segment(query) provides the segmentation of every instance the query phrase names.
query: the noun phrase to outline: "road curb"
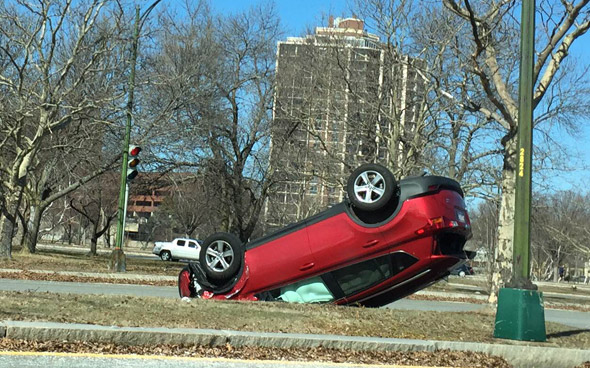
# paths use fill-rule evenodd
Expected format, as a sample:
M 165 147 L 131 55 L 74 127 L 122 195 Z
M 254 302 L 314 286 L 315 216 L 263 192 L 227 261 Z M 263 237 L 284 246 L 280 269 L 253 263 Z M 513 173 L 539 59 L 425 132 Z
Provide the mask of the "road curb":
M 435 341 L 350 336 L 264 333 L 225 330 L 122 327 L 44 322 L 4 321 L 0 323 L 0 335 L 11 339 L 102 342 L 126 345 L 181 344 L 213 346 L 230 344 L 234 346 L 255 346 L 285 348 L 302 348 L 321 347 L 347 350 L 368 351 L 372 350 L 387 351 L 421 351 L 434 352 L 438 350 L 467 351 L 480 352 L 504 358 L 515 367 L 559 367 L 570 368 L 590 360 L 590 350 L 530 346 L 525 343 L 514 345 L 465 342 Z

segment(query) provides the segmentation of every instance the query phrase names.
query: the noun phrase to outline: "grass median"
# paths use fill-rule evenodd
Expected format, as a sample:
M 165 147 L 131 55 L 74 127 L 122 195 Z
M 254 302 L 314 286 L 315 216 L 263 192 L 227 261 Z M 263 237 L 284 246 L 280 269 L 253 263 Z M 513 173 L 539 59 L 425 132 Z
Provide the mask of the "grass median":
M 110 268 L 110 255 L 104 254 L 92 256 L 70 252 L 59 251 L 55 250 L 40 250 L 34 254 L 25 254 L 18 251 L 13 252 L 11 261 L 4 260 L 0 261 L 0 268 L 8 269 L 29 270 L 62 271 L 79 272 L 105 273 L 114 272 Z M 181 262 L 165 262 L 158 259 L 145 259 L 128 256 L 126 260 L 126 268 L 128 273 L 147 275 L 177 276 L 181 269 L 185 264 Z
M 299 305 L 283 303 L 193 300 L 189 303 L 182 300 L 142 297 L 81 295 L 29 292 L 0 292 L 0 320 L 46 321 L 144 327 L 195 328 L 226 329 L 245 331 L 326 334 L 454 341 L 466 341 L 494 343 L 513 343 L 508 340 L 493 339 L 494 311 L 471 313 L 429 312 L 332 306 L 334 305 Z M 581 330 L 557 324 L 547 323 L 548 342 L 531 345 L 583 348 L 590 346 L 590 330 Z

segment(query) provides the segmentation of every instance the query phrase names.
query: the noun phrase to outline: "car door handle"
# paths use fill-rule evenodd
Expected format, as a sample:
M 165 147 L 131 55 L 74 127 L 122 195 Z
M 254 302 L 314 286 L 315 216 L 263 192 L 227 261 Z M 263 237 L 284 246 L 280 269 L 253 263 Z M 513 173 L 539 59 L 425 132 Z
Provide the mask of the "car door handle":
M 379 240 L 372 240 L 363 245 L 363 248 L 368 248 L 374 246 L 379 243 Z
M 305 264 L 300 267 L 300 270 L 303 271 L 310 269 L 316 265 L 312 262 Z

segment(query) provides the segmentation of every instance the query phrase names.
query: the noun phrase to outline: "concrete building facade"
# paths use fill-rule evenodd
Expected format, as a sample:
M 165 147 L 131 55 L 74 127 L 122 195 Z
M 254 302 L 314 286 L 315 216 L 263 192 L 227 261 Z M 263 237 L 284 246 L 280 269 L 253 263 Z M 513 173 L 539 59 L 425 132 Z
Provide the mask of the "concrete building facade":
M 355 18 L 335 19 L 331 17 L 328 27 L 317 27 L 314 34 L 303 37 L 292 37 L 278 43 L 277 52 L 276 81 L 271 138 L 271 166 L 278 180 L 275 192 L 269 199 L 265 211 L 266 223 L 270 229 L 298 221 L 343 200 L 345 181 L 351 171 L 362 162 L 381 162 L 398 174 L 396 168 L 407 159 L 404 141 L 418 139 L 418 128 L 415 122 L 424 109 L 418 97 L 424 90 L 424 80 L 414 66 L 415 60 L 399 55 L 380 41 L 379 37 L 364 30 L 364 21 Z

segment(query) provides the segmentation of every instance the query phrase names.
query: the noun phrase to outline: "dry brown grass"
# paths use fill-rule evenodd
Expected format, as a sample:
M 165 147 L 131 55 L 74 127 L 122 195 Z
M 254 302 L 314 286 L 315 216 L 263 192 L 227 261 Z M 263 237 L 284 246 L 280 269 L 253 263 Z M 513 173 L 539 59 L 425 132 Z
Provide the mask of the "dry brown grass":
M 65 271 L 80 272 L 90 272 L 105 273 L 112 272 L 109 267 L 110 255 L 89 256 L 85 255 L 54 251 L 40 251 L 35 254 L 24 254 L 20 252 L 13 252 L 11 261 L 0 260 L 0 268 L 8 269 L 29 270 Z M 184 264 L 179 262 L 164 262 L 158 259 L 150 260 L 135 258 L 128 256 L 126 262 L 127 273 L 177 276 Z
M 492 337 L 494 322 L 493 311 L 478 313 L 454 313 L 409 311 L 347 307 L 328 305 L 297 305 L 282 303 L 193 300 L 190 304 L 181 300 L 141 297 L 74 295 L 28 292 L 0 292 L 0 320 L 36 320 L 123 326 L 225 329 L 247 331 L 323 334 L 457 341 L 500 342 Z M 580 330 L 547 322 L 548 342 L 536 345 L 584 348 L 590 347 L 590 330 Z M 501 343 L 510 343 L 502 339 Z
M 0 339 L 0 351 L 54 351 L 72 353 L 86 353 L 150 355 L 164 355 L 176 357 L 223 358 L 267 361 L 266 365 L 270 366 L 269 361 L 298 361 L 380 365 L 387 364 L 393 364 L 407 366 L 465 367 L 494 368 L 508 368 L 512 366 L 502 358 L 476 352 L 463 352 L 444 350 L 433 352 L 375 351 L 364 351 L 328 349 L 323 347 L 313 348 L 279 348 L 246 346 L 238 347 L 227 344 L 223 346 L 173 345 L 126 346 L 105 343 L 48 341 L 49 342 Z

